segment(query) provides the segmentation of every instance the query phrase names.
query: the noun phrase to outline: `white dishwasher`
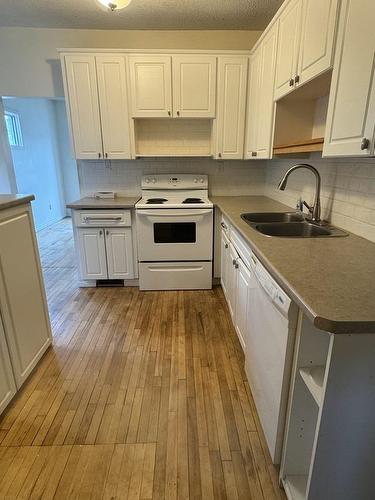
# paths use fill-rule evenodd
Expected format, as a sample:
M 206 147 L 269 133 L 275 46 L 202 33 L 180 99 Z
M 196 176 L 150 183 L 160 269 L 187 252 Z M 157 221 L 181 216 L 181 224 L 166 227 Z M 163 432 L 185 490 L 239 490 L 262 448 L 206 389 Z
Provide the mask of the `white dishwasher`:
M 248 319 L 249 323 L 248 336 L 246 347 L 246 363 L 245 368 L 272 460 L 275 465 L 280 463 L 286 411 L 295 337 L 297 321 L 298 308 L 278 285 L 254 255 L 252 255 L 251 260 L 252 270 L 250 287 Z

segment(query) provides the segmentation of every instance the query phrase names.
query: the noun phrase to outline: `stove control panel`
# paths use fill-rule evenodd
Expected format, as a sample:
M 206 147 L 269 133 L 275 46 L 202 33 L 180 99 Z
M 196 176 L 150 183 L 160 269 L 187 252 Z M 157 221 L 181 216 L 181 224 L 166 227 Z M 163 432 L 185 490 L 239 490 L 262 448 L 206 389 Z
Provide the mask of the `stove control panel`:
M 178 189 L 182 190 L 195 189 L 208 189 L 208 175 L 186 174 L 175 175 L 167 174 L 162 174 L 158 175 L 147 175 L 142 177 L 142 189 Z

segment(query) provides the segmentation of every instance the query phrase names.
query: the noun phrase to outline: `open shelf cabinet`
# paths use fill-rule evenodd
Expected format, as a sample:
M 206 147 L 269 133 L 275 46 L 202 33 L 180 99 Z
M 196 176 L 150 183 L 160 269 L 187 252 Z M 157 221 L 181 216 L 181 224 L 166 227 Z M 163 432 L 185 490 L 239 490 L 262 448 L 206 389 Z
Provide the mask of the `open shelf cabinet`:
M 323 386 L 324 382 L 325 366 L 309 366 L 299 368 L 299 373 L 317 404 L 320 406 L 322 402 L 323 398 Z

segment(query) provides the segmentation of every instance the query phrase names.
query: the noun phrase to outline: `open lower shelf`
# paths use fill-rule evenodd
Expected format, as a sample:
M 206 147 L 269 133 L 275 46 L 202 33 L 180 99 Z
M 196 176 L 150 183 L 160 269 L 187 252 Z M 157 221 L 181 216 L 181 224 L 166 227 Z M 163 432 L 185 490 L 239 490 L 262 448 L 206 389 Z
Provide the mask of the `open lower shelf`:
M 323 398 L 323 388 L 325 368 L 324 366 L 311 366 L 307 367 L 302 367 L 298 370 L 302 378 L 310 392 L 319 406 L 321 405 Z
M 284 478 L 283 481 L 285 491 L 289 500 L 304 500 L 306 497 L 306 492 L 308 477 L 307 475 L 289 475 Z
M 302 153 L 319 152 L 323 151 L 324 138 L 322 137 L 301 141 L 292 142 L 287 144 L 281 144 L 273 148 L 273 153 L 276 155 L 289 154 Z

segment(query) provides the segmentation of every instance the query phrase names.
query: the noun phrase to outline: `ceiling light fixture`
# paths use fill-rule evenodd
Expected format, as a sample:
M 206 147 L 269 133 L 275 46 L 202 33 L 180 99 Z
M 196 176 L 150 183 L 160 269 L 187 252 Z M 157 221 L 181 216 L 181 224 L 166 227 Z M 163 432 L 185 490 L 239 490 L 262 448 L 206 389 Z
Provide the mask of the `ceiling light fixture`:
M 112 0 L 114 1 L 108 0 L 98 0 L 98 2 L 107 7 L 112 11 L 118 10 L 122 9 L 126 7 L 130 4 L 131 0 Z

